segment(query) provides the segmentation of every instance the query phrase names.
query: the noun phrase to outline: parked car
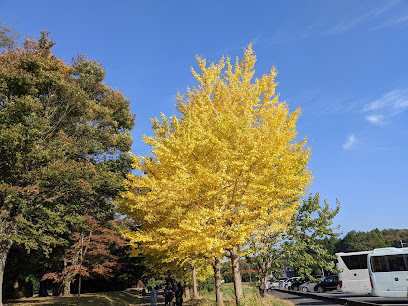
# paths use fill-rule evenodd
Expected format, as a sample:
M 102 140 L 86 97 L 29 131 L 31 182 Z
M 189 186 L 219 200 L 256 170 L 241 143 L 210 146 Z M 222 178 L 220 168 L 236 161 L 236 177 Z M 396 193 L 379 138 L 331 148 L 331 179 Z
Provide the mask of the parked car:
M 314 290 L 314 288 L 318 283 L 314 281 L 309 281 L 305 283 L 304 283 L 299 286 L 299 291 L 306 292 L 313 292 Z
M 294 277 L 291 277 L 286 280 L 284 284 L 284 289 L 289 290 L 290 290 L 292 284 L 299 281 L 302 278 L 298 276 Z
M 292 282 L 291 287 L 290 285 L 289 290 L 298 291 L 300 285 L 309 281 L 309 278 L 307 277 L 304 278 L 300 278 L 299 280 Z
M 310 281 L 309 277 L 304 277 L 303 279 L 299 279 L 298 281 L 293 282 L 289 288 L 290 290 L 297 291 L 301 290 L 299 286 L 305 283 Z M 312 275 L 313 278 L 318 280 L 320 279 L 324 279 L 324 276 L 322 275 Z M 312 291 L 314 290 L 309 290 Z
M 321 275 L 316 275 L 312 277 L 315 279 L 314 281 L 310 280 L 308 282 L 304 283 L 299 286 L 299 290 L 303 292 L 314 292 L 316 286 L 325 280 L 325 276 Z
M 339 280 L 337 275 L 333 275 L 326 277 L 323 282 L 317 284 L 314 288 L 314 290 L 321 293 L 327 291 L 333 290 L 337 290 L 337 287 L 339 283 Z

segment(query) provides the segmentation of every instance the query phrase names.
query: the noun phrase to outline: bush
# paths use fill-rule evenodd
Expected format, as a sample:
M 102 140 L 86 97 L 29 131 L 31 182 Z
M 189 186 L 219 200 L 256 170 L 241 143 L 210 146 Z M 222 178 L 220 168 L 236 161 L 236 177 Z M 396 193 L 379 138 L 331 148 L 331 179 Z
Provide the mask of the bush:
M 243 283 L 244 282 L 256 282 L 258 280 L 258 276 L 257 273 L 252 272 L 251 274 L 247 273 L 242 273 L 241 275 Z
M 213 276 L 209 276 L 203 281 L 198 281 L 198 282 L 197 286 L 199 291 L 203 291 L 205 290 L 209 292 L 214 291 L 215 291 L 214 278 Z

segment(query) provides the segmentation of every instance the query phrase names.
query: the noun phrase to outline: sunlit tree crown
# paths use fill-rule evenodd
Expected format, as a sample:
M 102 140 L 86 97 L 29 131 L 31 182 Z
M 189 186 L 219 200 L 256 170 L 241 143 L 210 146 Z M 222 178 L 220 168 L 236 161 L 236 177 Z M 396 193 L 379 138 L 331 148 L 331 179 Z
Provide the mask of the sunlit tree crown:
M 188 89 L 185 95 L 177 95 L 177 106 L 180 116 L 167 118 L 162 114 L 160 119 L 152 119 L 154 136 L 144 138 L 144 142 L 152 147 L 151 156 L 134 158 L 134 168 L 144 172 L 141 176 L 130 174 L 126 183 L 129 192 L 123 193 L 122 210 L 133 218 L 140 230 L 129 235 L 135 244 L 141 243 L 146 248 L 167 249 L 176 242 L 174 251 L 185 256 L 189 253 L 202 253 L 206 256 L 219 256 L 225 249 L 242 244 L 251 233 L 274 224 L 280 229 L 288 221 L 296 210 L 299 197 L 303 195 L 312 178 L 307 165 L 311 149 L 306 147 L 306 138 L 297 141 L 296 121 L 300 114 L 300 108 L 290 113 L 288 105 L 277 98 L 275 78 L 278 72 L 273 68 L 268 74 L 254 80 L 256 58 L 251 45 L 246 50 L 242 60 L 237 59 L 233 65 L 229 56 L 207 66 L 206 59 L 197 57 L 199 71 L 191 70 L 199 85 Z

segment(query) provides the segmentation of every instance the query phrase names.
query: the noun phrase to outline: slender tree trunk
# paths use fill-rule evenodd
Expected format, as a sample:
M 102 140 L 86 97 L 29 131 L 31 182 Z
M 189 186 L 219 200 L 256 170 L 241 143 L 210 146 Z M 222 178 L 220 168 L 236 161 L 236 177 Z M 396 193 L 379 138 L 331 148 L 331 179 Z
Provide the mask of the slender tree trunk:
M 34 293 L 34 287 L 32 282 L 28 282 L 30 283 L 25 284 L 24 289 L 24 297 L 28 298 L 29 297 L 33 297 Z
M 15 280 L 12 287 L 12 298 L 14 299 L 18 299 L 20 298 L 19 289 L 19 284 L 18 280 Z
M 261 244 L 260 247 L 259 254 L 257 258 L 258 276 L 258 283 L 259 293 L 261 297 L 265 297 L 266 285 L 268 278 L 268 274 L 270 271 L 271 263 L 272 259 L 270 254 L 268 252 L 265 247 L 265 244 Z
M 232 271 L 234 284 L 234 288 L 235 294 L 236 304 L 239 305 L 243 297 L 242 281 L 240 272 L 239 263 L 239 256 L 237 250 L 231 248 L 230 253 L 230 258 L 232 267 Z
M 265 295 L 267 276 L 262 274 L 260 274 L 258 279 L 259 293 L 261 297 L 264 297 Z
M 3 306 L 2 297 L 3 299 L 3 282 L 5 265 L 8 254 L 10 249 L 12 245 L 12 241 L 8 240 L 4 241 L 3 240 L 0 244 L 0 306 Z
M 83 244 L 84 236 L 81 232 L 81 241 L 80 258 L 80 266 L 79 273 L 78 290 L 78 299 L 80 298 L 81 288 L 82 272 L 83 254 Z
M 258 260 L 258 283 L 259 293 L 261 297 L 264 297 L 265 295 L 265 289 L 267 278 L 267 269 L 266 264 L 263 258 Z
M 54 283 L 52 291 L 52 296 L 59 296 L 61 293 L 62 283 L 60 282 L 56 283 Z
M 196 300 L 199 297 L 198 292 L 197 286 L 196 273 L 195 267 L 193 265 L 192 270 L 193 286 L 193 296 Z
M 190 291 L 188 281 L 186 278 L 184 281 L 184 293 L 186 301 L 190 300 Z
M 216 257 L 214 261 L 213 267 L 214 271 L 215 284 L 216 304 L 218 306 L 222 306 L 224 305 L 223 300 L 223 296 L 221 288 L 221 264 L 219 258 Z
M 69 275 L 66 275 L 63 279 L 62 283 L 62 287 L 61 294 L 59 295 L 65 296 L 70 295 L 71 291 L 70 290 L 71 279 L 70 281 Z M 64 269 L 66 268 L 68 264 L 66 260 L 64 260 Z

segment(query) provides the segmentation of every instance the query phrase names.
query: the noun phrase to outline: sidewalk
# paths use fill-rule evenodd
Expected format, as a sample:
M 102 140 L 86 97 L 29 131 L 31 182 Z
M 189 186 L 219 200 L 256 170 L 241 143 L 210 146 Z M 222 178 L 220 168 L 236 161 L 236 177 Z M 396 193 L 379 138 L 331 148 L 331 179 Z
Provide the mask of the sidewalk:
M 146 306 L 150 306 L 150 293 L 146 293 L 146 295 L 147 296 L 143 297 L 140 295 L 136 296 L 135 304 L 128 305 L 131 306 L 137 306 L 141 305 Z M 158 301 L 156 305 L 159 306 L 164 306 L 164 299 L 163 295 L 158 294 Z
M 143 297 L 140 295 L 136 296 L 135 304 L 131 304 L 128 306 L 150 306 L 150 295 L 148 292 L 145 297 Z M 159 294 L 158 297 L 158 301 L 156 305 L 157 306 L 163 306 L 165 305 L 164 300 L 164 296 L 161 294 Z M 190 305 L 196 305 L 196 302 L 189 300 L 191 301 L 183 302 L 183 305 L 189 306 Z
M 150 306 L 150 295 L 145 295 L 147 296 L 143 298 L 141 297 L 137 297 L 135 303 L 136 304 L 130 304 L 133 305 L 137 306 L 141 305 L 146 306 Z M 164 306 L 164 298 L 159 296 L 157 306 Z

